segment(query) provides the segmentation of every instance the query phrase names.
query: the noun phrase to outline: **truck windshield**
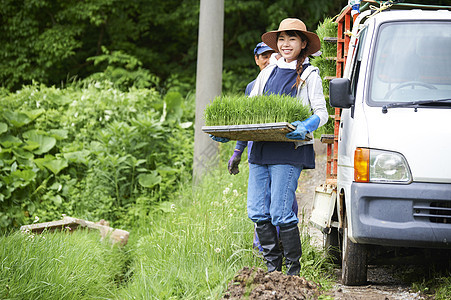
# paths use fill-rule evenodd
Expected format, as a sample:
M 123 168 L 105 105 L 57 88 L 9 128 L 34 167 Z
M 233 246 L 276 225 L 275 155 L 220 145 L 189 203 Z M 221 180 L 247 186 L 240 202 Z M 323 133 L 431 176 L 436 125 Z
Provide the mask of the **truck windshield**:
M 427 100 L 442 100 L 451 98 L 451 22 L 399 22 L 382 24 L 377 41 L 370 85 L 370 105 L 381 106 L 390 103 L 398 103 Z

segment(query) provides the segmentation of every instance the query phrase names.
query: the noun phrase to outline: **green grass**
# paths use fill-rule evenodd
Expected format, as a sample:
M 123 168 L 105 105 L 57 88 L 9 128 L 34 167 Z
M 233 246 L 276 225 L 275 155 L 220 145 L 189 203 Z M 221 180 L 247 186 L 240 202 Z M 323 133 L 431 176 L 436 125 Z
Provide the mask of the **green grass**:
M 173 212 L 163 218 L 157 218 L 146 228 L 139 228 L 139 238 L 133 255 L 135 259 L 133 266 L 134 274 L 133 281 L 124 292 L 124 298 L 136 297 L 142 299 L 167 299 L 173 297 L 177 299 L 203 299 L 220 297 L 224 288 L 235 272 L 243 266 L 248 265 L 262 265 L 261 261 L 254 256 L 251 249 L 252 225 L 246 216 L 246 189 L 240 182 L 245 175 L 235 176 L 222 176 L 216 171 L 199 186 L 193 189 L 186 189 L 174 206 Z
M 437 300 L 444 299 L 442 300 L 451 299 L 451 275 L 449 272 L 447 276 L 448 277 L 442 277 L 436 278 L 431 282 L 429 282 L 428 286 L 433 286 L 434 293 Z
M 308 118 L 311 115 L 310 108 L 303 105 L 299 99 L 284 95 L 273 95 L 249 97 L 242 95 L 223 95 L 225 96 L 215 98 L 206 108 L 204 112 L 205 123 L 207 126 L 220 125 L 258 124 L 264 123 L 291 122 Z
M 96 232 L 74 231 L 71 235 L 66 232 L 30 236 L 19 234 L 0 237 L 0 299 L 219 299 L 237 271 L 246 266 L 254 266 L 266 268 L 260 255 L 252 249 L 253 223 L 247 218 L 246 205 L 248 167 L 244 156 L 237 176 L 229 175 L 223 158 L 220 169 L 212 170 L 195 188 L 188 182 L 180 187 L 178 197 L 166 205 L 163 210 L 149 217 L 148 222 L 130 230 L 130 239 L 125 249 L 120 249 L 99 241 L 99 236 Z M 305 232 L 302 236 L 303 251 L 301 275 L 327 286 L 330 269 L 323 253 L 310 246 L 310 239 Z M 228 157 L 234 149 L 232 143 L 222 145 L 222 157 Z
M 444 255 L 443 252 L 436 254 L 438 259 L 439 257 L 440 260 L 435 259 L 429 263 L 418 267 L 422 270 L 412 269 L 401 277 L 405 280 L 412 282 L 412 289 L 415 291 L 421 292 L 428 295 L 434 295 L 434 299 L 439 300 L 446 300 L 451 299 L 451 274 L 449 256 Z M 448 261 L 445 259 L 448 258 Z
M 71 233 L 67 232 L 59 233 L 45 233 L 41 235 L 33 235 L 18 233 L 0 237 L 0 299 L 104 299 L 113 297 L 122 275 L 124 266 L 127 259 L 124 251 L 99 241 L 100 237 L 97 232 L 89 232 L 85 230 L 81 230 Z

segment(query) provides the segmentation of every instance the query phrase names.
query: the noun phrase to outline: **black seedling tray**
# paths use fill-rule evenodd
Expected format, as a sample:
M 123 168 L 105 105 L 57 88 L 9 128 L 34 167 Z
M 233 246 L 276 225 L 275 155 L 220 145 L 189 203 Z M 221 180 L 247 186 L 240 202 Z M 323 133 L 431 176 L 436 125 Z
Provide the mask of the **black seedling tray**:
M 278 123 L 251 124 L 243 125 L 232 125 L 210 126 L 203 126 L 202 129 L 205 133 L 211 134 L 215 136 L 229 138 L 230 140 L 251 141 L 265 141 L 290 142 L 299 141 L 286 138 L 285 134 L 295 130 L 296 127 L 287 122 L 280 122 Z M 305 140 L 311 140 L 312 136 L 308 134 Z

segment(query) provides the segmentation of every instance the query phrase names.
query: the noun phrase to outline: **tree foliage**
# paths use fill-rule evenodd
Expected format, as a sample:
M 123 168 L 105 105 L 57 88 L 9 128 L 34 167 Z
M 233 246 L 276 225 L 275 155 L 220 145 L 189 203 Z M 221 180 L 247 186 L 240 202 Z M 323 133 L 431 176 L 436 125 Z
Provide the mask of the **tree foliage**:
M 0 86 L 12 90 L 20 89 L 22 85 L 35 81 L 49 85 L 58 85 L 74 78 L 83 79 L 93 74 L 105 71 L 115 59 L 125 56 L 125 60 L 135 59 L 137 67 L 132 70 L 126 68 L 128 79 L 118 84 L 125 87 L 135 80 L 141 80 L 141 87 L 149 83 L 165 91 L 175 83 L 184 83 L 187 89 L 193 89 L 195 82 L 199 9 L 200 0 L 137 0 L 133 1 L 123 0 L 0 0 Z M 347 0 L 251 0 L 247 1 L 235 0 L 225 0 L 224 53 L 223 87 L 225 91 L 242 92 L 247 83 L 255 77 L 258 70 L 254 64 L 252 51 L 262 34 L 268 30 L 275 30 L 282 19 L 288 17 L 298 17 L 305 22 L 309 30 L 314 31 L 324 18 L 336 16 L 348 2 Z M 449 5 L 449 0 L 425 0 L 423 1 L 407 1 L 425 4 Z M 121 76 L 121 71 L 112 75 L 113 80 Z M 147 79 L 147 83 L 142 82 L 143 77 Z
M 10 90 L 20 89 L 22 85 L 35 81 L 49 85 L 60 84 L 74 78 L 84 78 L 107 69 L 112 60 L 104 55 L 127 55 L 136 59 L 141 70 L 147 70 L 146 76 L 155 76 L 161 79 L 160 83 L 149 80 L 161 88 L 167 88 L 170 82 L 181 81 L 194 86 L 196 65 L 199 6 L 199 0 L 138 0 L 134 1 L 118 0 L 99 0 L 93 1 L 81 0 L 0 0 L 0 7 L 0 58 L 0 85 Z M 257 70 L 253 63 L 252 50 L 260 39 L 261 34 L 267 30 L 276 28 L 281 19 L 287 17 L 298 17 L 304 20 L 310 29 L 314 30 L 317 24 L 324 16 L 336 14 L 347 1 L 341 0 L 320 0 L 314 1 L 300 0 L 252 1 L 225 0 L 224 57 L 224 89 L 241 90 L 254 77 Z

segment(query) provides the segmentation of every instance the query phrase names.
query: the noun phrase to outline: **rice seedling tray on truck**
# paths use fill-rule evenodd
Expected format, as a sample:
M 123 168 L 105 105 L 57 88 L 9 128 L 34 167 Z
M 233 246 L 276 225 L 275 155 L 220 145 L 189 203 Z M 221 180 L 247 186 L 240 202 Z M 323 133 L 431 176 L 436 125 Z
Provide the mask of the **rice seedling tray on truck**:
M 201 127 L 203 132 L 219 137 L 229 138 L 230 140 L 251 141 L 266 141 L 289 142 L 294 142 L 295 140 L 286 138 L 285 134 L 295 130 L 296 127 L 287 122 L 279 122 L 277 123 L 250 124 L 236 125 L 205 126 Z M 310 140 L 313 138 L 309 133 L 305 140 Z

